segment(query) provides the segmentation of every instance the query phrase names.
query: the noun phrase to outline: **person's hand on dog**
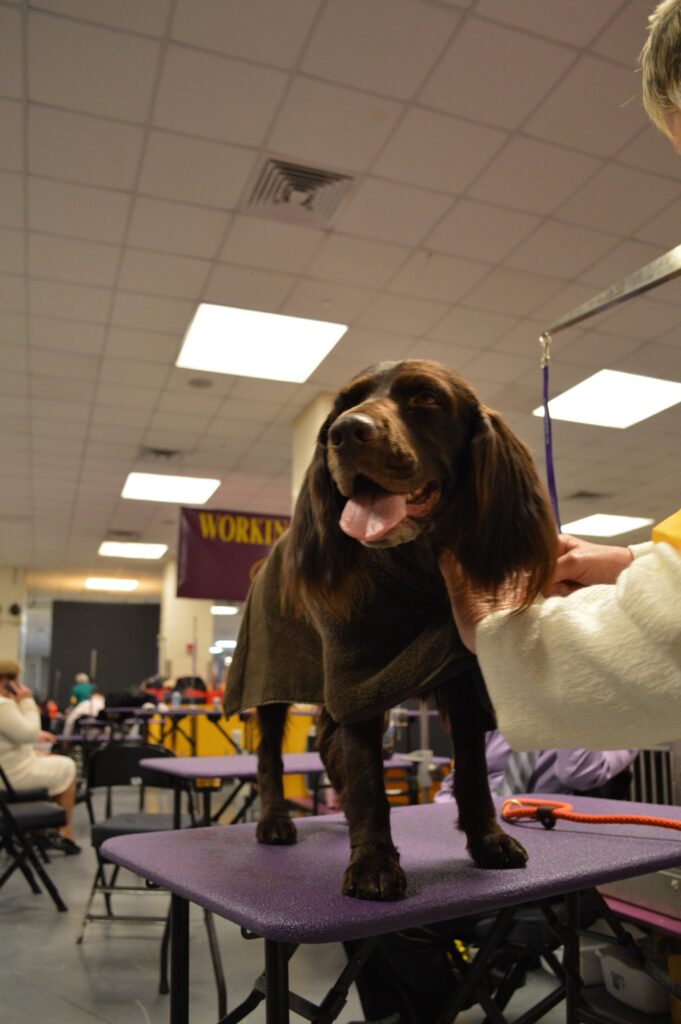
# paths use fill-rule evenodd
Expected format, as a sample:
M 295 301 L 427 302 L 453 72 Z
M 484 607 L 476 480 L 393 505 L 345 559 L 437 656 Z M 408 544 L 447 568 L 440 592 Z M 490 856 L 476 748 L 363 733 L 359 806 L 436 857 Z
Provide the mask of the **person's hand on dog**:
M 453 617 L 462 642 L 472 653 L 476 653 L 475 633 L 478 627 L 483 620 L 494 611 L 515 611 L 523 605 L 522 588 L 517 580 L 512 580 L 498 588 L 495 593 L 473 586 L 463 573 L 460 565 L 450 550 L 442 550 L 438 556 L 438 565 L 447 589 Z
M 566 596 L 578 589 L 595 584 L 613 584 L 619 575 L 633 560 L 632 551 L 627 547 L 619 547 L 592 543 L 569 535 L 560 534 L 558 539 L 559 543 L 559 552 L 552 583 L 545 592 L 545 596 Z

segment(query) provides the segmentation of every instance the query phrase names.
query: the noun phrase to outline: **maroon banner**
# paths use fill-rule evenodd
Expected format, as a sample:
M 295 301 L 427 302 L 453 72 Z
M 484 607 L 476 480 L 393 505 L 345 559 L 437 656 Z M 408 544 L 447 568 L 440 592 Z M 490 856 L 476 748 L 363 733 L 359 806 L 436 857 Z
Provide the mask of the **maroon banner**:
M 181 508 L 178 553 L 178 569 L 177 596 L 217 600 L 240 601 L 245 599 L 251 582 L 275 542 L 289 526 L 290 518 L 251 513 L 216 510 L 198 510 L 194 508 Z

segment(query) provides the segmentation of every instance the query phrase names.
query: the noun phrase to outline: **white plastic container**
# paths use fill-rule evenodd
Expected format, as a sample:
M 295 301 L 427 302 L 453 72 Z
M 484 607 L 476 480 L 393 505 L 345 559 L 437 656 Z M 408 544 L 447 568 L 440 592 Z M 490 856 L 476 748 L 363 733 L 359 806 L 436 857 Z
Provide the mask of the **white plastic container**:
M 667 1012 L 669 1008 L 669 994 L 643 971 L 632 964 L 617 947 L 610 946 L 596 951 L 600 958 L 604 981 L 608 993 L 614 998 L 628 1006 L 647 1014 L 659 1014 Z

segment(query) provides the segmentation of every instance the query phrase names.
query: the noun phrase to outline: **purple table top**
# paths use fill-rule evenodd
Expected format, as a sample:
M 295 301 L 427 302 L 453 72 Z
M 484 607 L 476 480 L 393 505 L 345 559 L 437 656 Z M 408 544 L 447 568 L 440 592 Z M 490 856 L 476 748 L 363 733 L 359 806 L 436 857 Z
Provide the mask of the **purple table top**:
M 255 824 L 195 829 L 120 837 L 106 841 L 101 849 L 106 858 L 237 924 L 275 941 L 316 943 L 371 936 L 556 895 L 681 863 L 681 837 L 675 831 L 626 825 L 602 826 L 559 821 L 550 832 L 534 821 L 505 826 L 528 848 L 529 860 L 524 869 L 485 871 L 474 866 L 465 851 L 463 835 L 454 828 L 455 805 L 434 804 L 395 808 L 391 812 L 393 834 L 408 880 L 407 896 L 402 900 L 384 903 L 342 897 L 339 886 L 349 853 L 347 824 L 341 815 L 297 819 L 298 843 L 294 846 L 264 846 L 255 842 Z M 662 814 L 660 806 L 568 797 L 575 809 L 588 813 Z M 664 807 L 664 815 L 681 820 L 681 808 Z
M 193 756 L 170 758 L 145 758 L 140 763 L 141 767 L 186 780 L 201 778 L 244 779 L 250 778 L 255 779 L 257 775 L 257 754 L 245 754 L 243 755 L 211 756 Z M 300 774 L 324 772 L 324 766 L 318 753 L 283 754 L 284 774 Z M 413 762 L 399 756 L 384 761 L 384 769 L 413 767 Z

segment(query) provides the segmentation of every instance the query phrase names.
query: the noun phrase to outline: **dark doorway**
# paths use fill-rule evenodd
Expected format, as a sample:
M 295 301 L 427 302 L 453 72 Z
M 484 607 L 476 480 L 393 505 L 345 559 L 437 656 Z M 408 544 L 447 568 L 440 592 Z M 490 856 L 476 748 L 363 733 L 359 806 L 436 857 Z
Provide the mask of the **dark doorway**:
M 51 662 L 50 671 L 50 696 L 62 707 L 68 704 L 69 693 L 77 672 L 89 672 L 101 693 L 118 693 L 135 687 L 143 680 L 156 672 L 158 663 L 157 638 L 159 630 L 160 608 L 159 604 L 131 604 L 55 601 L 53 607 Z

